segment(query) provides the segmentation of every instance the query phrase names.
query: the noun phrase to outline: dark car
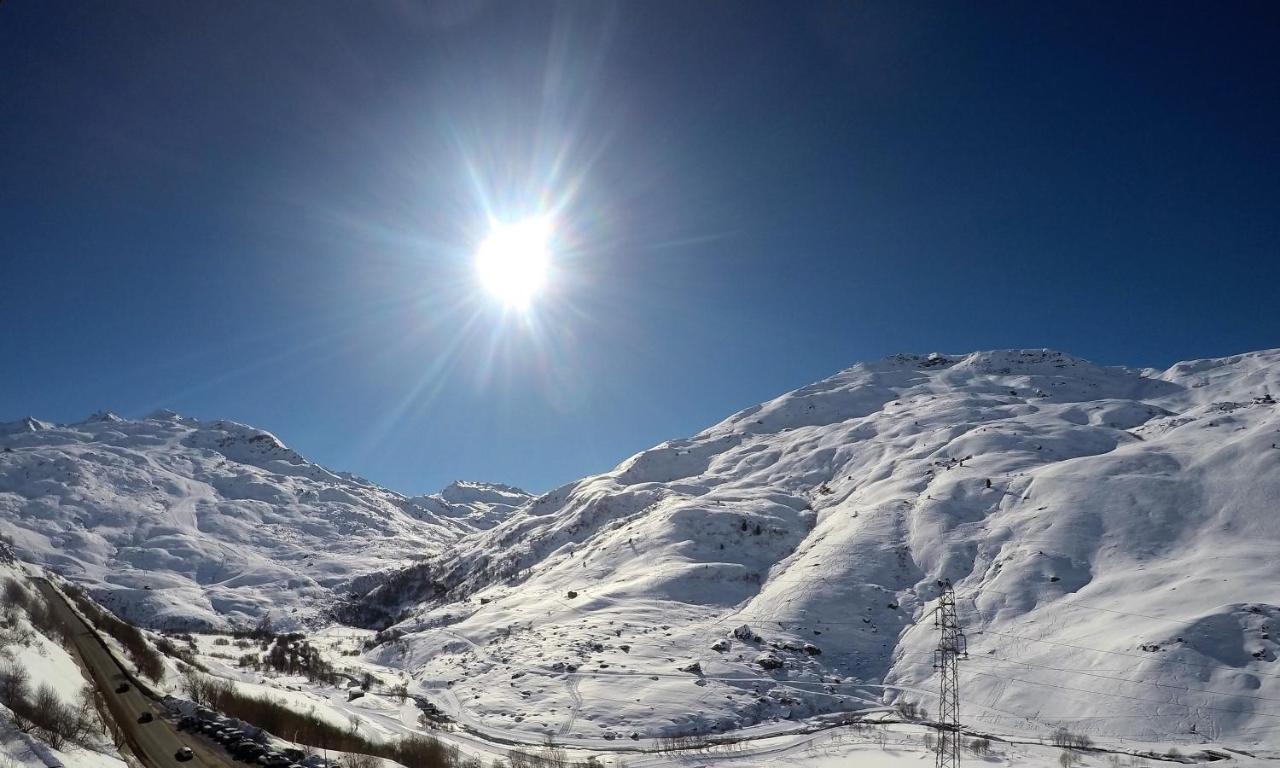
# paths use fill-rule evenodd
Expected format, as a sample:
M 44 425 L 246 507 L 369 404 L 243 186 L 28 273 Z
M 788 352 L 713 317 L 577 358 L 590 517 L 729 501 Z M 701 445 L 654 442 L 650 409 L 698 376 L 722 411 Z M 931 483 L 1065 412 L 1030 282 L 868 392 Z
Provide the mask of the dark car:
M 291 758 L 279 753 L 272 753 L 266 757 L 268 758 L 265 764 L 268 768 L 287 768 L 292 762 Z
M 302 750 L 294 748 L 285 748 L 282 752 L 294 762 L 300 762 L 305 759 L 305 754 Z
M 128 683 L 122 682 L 115 689 L 115 693 L 124 693 L 129 691 L 130 687 Z
M 138 716 L 137 721 L 139 723 L 151 723 L 154 719 L 153 713 L 150 711 L 144 711 Z
M 182 747 L 173 755 L 178 762 L 184 762 L 189 761 L 194 757 L 192 750 L 188 747 Z
M 189 715 L 187 715 L 180 718 L 177 724 L 178 730 L 186 730 L 191 728 L 198 724 L 198 719 Z

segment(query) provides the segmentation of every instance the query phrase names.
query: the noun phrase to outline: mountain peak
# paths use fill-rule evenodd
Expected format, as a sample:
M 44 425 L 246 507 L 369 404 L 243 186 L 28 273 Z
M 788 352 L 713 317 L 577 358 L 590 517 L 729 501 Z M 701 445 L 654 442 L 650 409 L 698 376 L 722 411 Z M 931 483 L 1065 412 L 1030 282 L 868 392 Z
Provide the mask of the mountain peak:
M 438 495 L 443 499 L 451 503 L 469 503 L 473 502 L 506 504 L 512 506 L 517 506 L 531 499 L 532 495 L 516 487 L 503 484 L 458 480 L 451 483 L 440 491 Z
M 40 420 L 30 416 L 26 416 L 21 419 L 10 422 L 0 422 L 0 434 L 16 434 L 26 432 L 40 432 L 54 429 L 54 425 Z

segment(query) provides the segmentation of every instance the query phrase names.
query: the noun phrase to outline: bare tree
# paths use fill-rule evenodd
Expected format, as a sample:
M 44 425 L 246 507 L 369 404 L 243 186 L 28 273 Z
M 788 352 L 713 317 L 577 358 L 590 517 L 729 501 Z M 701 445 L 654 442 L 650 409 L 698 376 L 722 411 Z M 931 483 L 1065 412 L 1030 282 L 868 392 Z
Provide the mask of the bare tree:
M 380 768 L 381 762 L 378 758 L 371 755 L 356 753 L 349 753 L 341 759 L 341 765 L 345 768 Z
M 12 710 L 16 724 L 21 728 L 25 727 L 25 715 L 29 708 L 30 689 L 29 684 L 29 674 L 26 668 L 7 663 L 4 667 L 0 667 L 0 703 Z
M 5 604 L 17 606 L 25 609 L 28 607 L 31 597 L 25 587 L 17 580 L 10 577 L 5 580 L 3 594 Z

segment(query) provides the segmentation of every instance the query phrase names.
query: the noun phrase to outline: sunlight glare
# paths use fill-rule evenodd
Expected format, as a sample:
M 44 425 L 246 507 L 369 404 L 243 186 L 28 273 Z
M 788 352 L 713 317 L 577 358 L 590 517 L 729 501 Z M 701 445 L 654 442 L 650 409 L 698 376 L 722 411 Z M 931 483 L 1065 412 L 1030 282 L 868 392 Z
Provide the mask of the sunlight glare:
M 475 259 L 477 274 L 481 283 L 488 292 L 511 308 L 524 309 L 546 282 L 550 258 L 551 221 L 546 217 L 532 217 L 515 223 L 495 224 L 477 250 Z

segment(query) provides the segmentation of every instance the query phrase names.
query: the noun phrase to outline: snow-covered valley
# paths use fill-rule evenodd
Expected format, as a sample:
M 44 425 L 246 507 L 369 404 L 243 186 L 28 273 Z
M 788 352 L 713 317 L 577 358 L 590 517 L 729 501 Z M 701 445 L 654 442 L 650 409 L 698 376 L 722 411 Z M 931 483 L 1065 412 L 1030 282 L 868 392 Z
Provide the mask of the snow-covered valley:
M 352 661 L 400 681 L 478 736 L 612 749 L 677 735 L 798 732 L 821 720 L 936 705 L 931 611 L 944 579 L 954 584 L 971 658 L 962 663 L 962 721 L 978 730 L 1028 737 L 1062 727 L 1115 743 L 1272 745 L 1280 731 L 1280 669 L 1275 665 L 1280 614 L 1280 407 L 1280 349 L 1176 365 L 1165 371 L 1104 367 L 1048 350 L 1010 350 L 959 355 L 898 356 L 862 365 L 742 412 L 697 435 L 640 452 L 614 469 L 532 498 L 506 486 L 456 485 L 435 496 L 408 497 L 308 462 L 267 433 L 230 422 L 204 423 L 167 413 L 133 421 L 107 415 L 69 426 L 25 420 L 0 427 L 0 519 L 20 556 L 71 578 L 131 621 L 158 628 L 250 626 L 268 613 L 278 627 L 332 627 L 337 603 L 393 623 Z

